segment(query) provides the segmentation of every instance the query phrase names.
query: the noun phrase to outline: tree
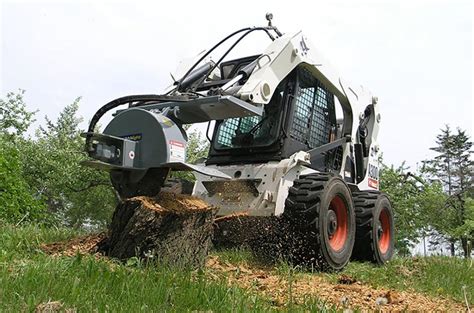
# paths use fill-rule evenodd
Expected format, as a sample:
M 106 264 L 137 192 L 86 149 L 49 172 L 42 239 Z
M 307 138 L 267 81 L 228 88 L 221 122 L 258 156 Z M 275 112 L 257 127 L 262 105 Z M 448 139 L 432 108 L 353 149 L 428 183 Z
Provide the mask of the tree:
M 107 173 L 81 166 L 81 162 L 87 159 L 84 149 L 84 140 L 80 135 L 82 131 L 79 126 L 81 119 L 77 114 L 80 98 L 77 98 L 73 103 L 65 107 L 54 122 L 47 118 L 45 127 L 40 127 L 37 131 L 36 140 L 24 141 L 22 147 L 24 162 L 23 172 L 29 183 L 34 189 L 47 203 L 48 211 L 60 220 L 70 226 L 78 227 L 85 224 L 104 226 L 109 220 L 115 206 L 116 200 Z
M 202 138 L 201 132 L 195 130 L 188 133 L 187 154 L 187 162 L 193 164 L 197 163 L 198 161 L 206 158 L 208 154 L 209 144 L 207 140 Z
M 9 138 L 17 137 L 23 135 L 34 121 L 34 116 L 36 112 L 31 112 L 26 109 L 26 105 L 23 99 L 24 90 L 19 90 L 18 94 L 11 92 L 6 94 L 6 99 L 0 99 L 0 134 Z
M 14 223 L 21 221 L 38 221 L 45 217 L 45 208 L 44 204 L 39 196 L 32 193 L 30 187 L 27 182 L 21 174 L 22 164 L 20 156 L 22 152 L 18 150 L 18 141 L 31 124 L 35 113 L 27 110 L 23 98 L 24 91 L 20 90 L 18 94 L 12 93 L 8 93 L 5 100 L 0 98 L 0 218 L 9 222 Z
M 22 221 L 38 221 L 45 218 L 45 208 L 44 204 L 39 197 L 35 197 L 31 192 L 28 184 L 23 178 L 21 174 L 21 160 L 18 151 L 15 146 L 8 141 L 4 140 L 3 136 L 0 136 L 0 219 L 12 223 L 16 223 Z
M 395 246 L 399 254 L 404 255 L 408 255 L 415 242 L 429 231 L 429 226 L 428 217 L 426 213 L 435 210 L 444 201 L 445 196 L 439 183 L 426 181 L 418 175 L 410 172 L 404 163 L 399 167 L 387 166 L 382 163 L 381 174 L 381 182 L 380 189 L 389 195 L 391 201 L 395 212 L 396 230 L 396 235 Z
M 455 255 L 455 242 L 460 241 L 465 257 L 470 257 L 470 247 L 472 247 L 473 237 L 459 230 L 465 228 L 465 225 L 468 221 L 466 199 L 473 191 L 473 171 L 474 163 L 471 157 L 472 142 L 466 132 L 458 128 L 456 133 L 453 133 L 447 124 L 436 138 L 436 146 L 430 149 L 438 154 L 432 159 L 424 161 L 422 170 L 425 176 L 434 180 L 439 180 L 442 184 L 448 196 L 441 209 L 432 213 L 437 217 L 432 219 L 433 221 L 442 220 L 442 223 L 433 223 L 434 230 L 447 237 L 451 245 L 451 254 Z

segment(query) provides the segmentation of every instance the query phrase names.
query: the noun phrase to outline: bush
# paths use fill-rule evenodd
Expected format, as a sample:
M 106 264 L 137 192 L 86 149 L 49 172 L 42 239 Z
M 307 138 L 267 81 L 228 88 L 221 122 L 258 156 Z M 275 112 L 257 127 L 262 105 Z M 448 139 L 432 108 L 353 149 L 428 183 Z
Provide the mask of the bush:
M 22 175 L 22 169 L 19 152 L 12 142 L 7 142 L 4 137 L 0 137 L 0 218 L 8 222 L 16 223 L 21 220 L 26 221 L 38 221 L 44 217 L 45 210 L 45 206 L 40 199 L 36 198 L 31 192 L 29 186 L 24 179 Z

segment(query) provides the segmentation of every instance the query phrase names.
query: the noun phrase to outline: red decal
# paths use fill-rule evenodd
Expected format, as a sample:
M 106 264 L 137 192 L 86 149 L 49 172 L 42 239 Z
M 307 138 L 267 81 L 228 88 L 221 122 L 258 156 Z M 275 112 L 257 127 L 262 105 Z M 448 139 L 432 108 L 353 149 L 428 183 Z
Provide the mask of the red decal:
M 185 146 L 185 144 L 181 142 L 173 140 L 171 140 L 169 141 L 170 145 L 178 146 L 184 148 Z
M 373 188 L 378 189 L 378 181 L 371 178 L 368 178 L 368 183 L 369 187 Z

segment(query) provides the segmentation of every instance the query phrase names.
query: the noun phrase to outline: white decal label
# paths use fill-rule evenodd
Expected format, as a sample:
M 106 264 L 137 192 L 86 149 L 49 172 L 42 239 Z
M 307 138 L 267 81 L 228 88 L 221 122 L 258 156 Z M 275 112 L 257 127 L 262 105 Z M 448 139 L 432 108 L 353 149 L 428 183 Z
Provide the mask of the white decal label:
M 170 162 L 185 162 L 185 143 L 173 140 L 172 140 L 169 141 L 170 153 Z

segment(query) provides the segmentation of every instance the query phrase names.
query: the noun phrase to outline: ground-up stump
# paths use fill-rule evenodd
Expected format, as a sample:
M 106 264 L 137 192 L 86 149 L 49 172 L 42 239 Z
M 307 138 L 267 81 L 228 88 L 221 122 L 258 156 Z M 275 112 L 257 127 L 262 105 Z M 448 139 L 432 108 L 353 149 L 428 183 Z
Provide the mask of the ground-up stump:
M 247 216 L 243 214 L 236 214 L 217 218 L 214 224 L 214 231 L 213 244 L 217 249 L 240 248 L 247 248 L 251 250 L 255 256 L 262 261 L 274 262 L 280 259 L 286 259 L 288 254 L 286 244 L 289 236 L 288 229 L 289 231 L 288 223 L 280 217 L 270 216 L 265 217 L 251 216 Z
M 99 248 L 109 256 L 124 260 L 135 256 L 144 258 L 160 260 L 170 264 L 195 267 L 203 265 L 211 245 L 211 239 L 213 231 L 213 221 L 216 214 L 216 210 L 200 199 L 194 197 L 161 192 L 157 198 L 139 197 L 128 199 L 120 203 L 115 210 L 109 230 L 109 237 Z

